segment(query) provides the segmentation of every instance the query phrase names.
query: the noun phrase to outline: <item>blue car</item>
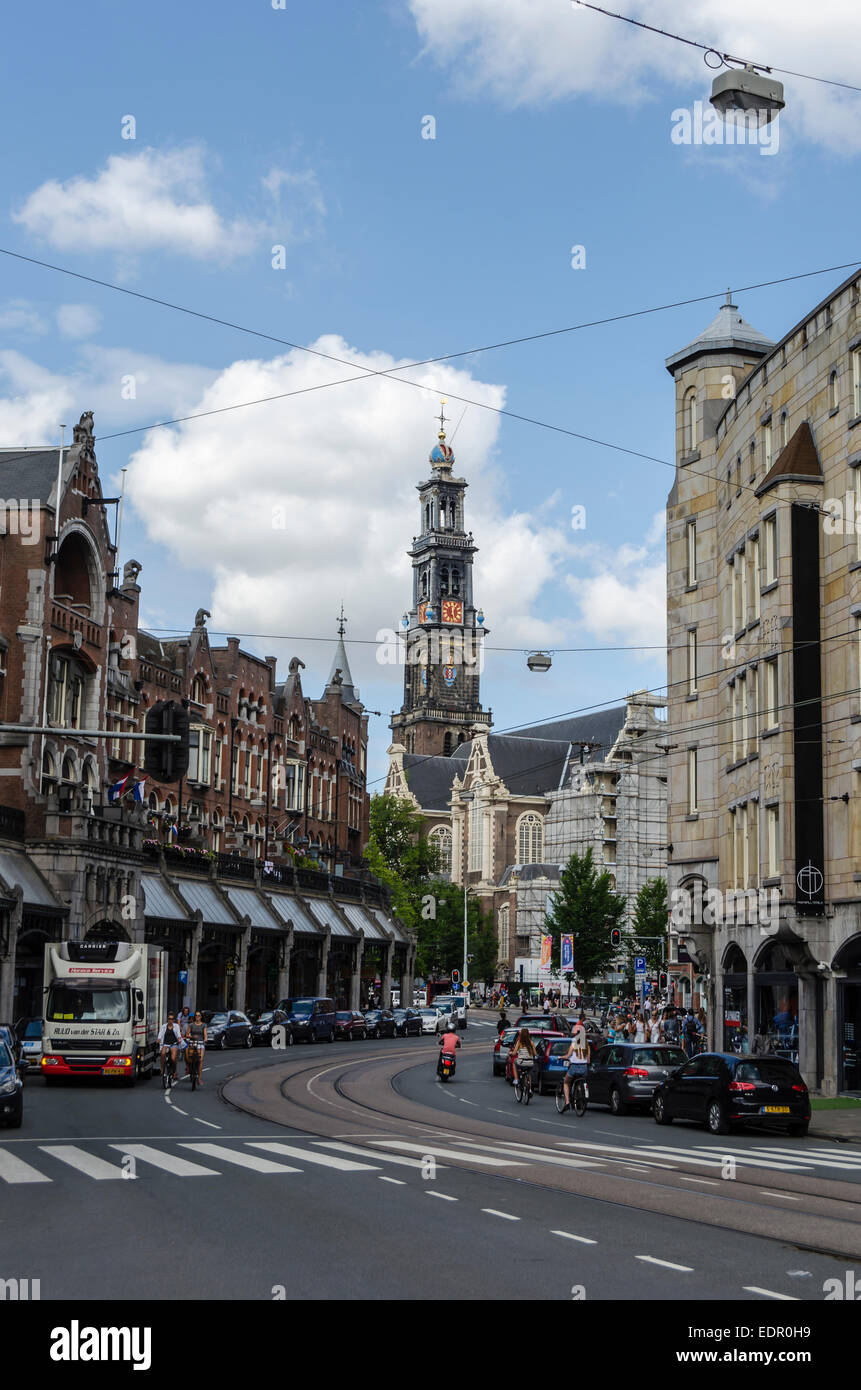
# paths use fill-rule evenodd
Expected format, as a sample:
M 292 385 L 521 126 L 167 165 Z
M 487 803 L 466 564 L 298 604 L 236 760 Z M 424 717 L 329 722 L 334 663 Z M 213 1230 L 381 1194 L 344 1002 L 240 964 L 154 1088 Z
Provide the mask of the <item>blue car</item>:
M 555 1092 L 566 1073 L 568 1064 L 565 1058 L 571 1046 L 571 1038 L 565 1038 L 545 1041 L 535 1040 L 537 1056 L 534 1086 L 539 1096 L 547 1090 L 551 1090 Z

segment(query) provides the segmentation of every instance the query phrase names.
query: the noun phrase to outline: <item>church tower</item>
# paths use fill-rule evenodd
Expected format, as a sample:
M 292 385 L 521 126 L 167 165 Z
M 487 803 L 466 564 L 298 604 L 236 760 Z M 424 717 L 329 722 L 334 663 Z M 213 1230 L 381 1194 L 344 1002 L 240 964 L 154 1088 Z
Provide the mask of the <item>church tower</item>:
M 420 532 L 409 552 L 413 570 L 412 608 L 401 619 L 401 640 L 405 649 L 404 699 L 400 711 L 391 718 L 392 738 L 410 753 L 449 756 L 459 744 L 469 740 L 475 724 L 491 725 L 491 713 L 481 708 L 480 687 L 484 614 L 473 603 L 473 536 L 465 531 L 465 479 L 453 476 L 454 452 L 446 442 L 444 414 L 441 409 L 438 443 L 430 453 L 432 476 L 417 486 L 420 504 Z

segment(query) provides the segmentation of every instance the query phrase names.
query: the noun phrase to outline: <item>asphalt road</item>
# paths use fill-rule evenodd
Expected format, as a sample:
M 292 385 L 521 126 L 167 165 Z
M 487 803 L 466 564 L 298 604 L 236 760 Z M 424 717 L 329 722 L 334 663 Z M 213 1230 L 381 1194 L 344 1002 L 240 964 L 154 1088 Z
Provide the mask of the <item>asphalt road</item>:
M 453 1083 L 435 1081 L 435 1040 L 417 1038 L 208 1054 L 204 1088 L 192 1094 L 184 1081 L 166 1098 L 157 1081 L 118 1091 L 92 1081 L 48 1089 L 38 1077 L 26 1083 L 24 1128 L 0 1133 L 0 1276 L 39 1279 L 45 1299 L 239 1298 L 506 1299 L 822 1300 L 824 1280 L 843 1276 L 861 1256 L 861 1152 L 849 1146 L 752 1134 L 718 1139 L 687 1125 L 661 1130 L 649 1119 L 591 1111 L 581 1120 L 556 1114 L 551 1097 L 518 1108 L 505 1081 L 490 1077 L 493 1029 L 476 1020 L 468 1029 Z M 726 1159 L 736 1159 L 735 1177 L 724 1177 Z

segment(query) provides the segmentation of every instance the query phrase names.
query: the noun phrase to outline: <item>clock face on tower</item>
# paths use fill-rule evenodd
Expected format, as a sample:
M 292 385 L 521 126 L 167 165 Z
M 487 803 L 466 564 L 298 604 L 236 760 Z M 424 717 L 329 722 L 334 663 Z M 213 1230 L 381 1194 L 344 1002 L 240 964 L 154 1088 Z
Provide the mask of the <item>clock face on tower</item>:
M 463 620 L 463 602 L 459 600 L 449 600 L 442 600 L 441 610 L 442 622 L 450 624 L 462 624 Z
M 420 624 L 424 624 L 427 620 L 427 614 L 428 604 L 426 600 L 419 603 L 418 608 L 418 620 Z

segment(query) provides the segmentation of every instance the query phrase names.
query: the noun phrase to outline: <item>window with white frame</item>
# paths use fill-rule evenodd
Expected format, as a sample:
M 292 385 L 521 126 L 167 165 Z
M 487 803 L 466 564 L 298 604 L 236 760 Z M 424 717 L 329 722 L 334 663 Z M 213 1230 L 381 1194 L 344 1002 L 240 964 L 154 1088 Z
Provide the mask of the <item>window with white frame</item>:
M 855 509 L 857 552 L 858 558 L 861 559 L 861 530 L 858 529 L 857 518 L 861 517 L 861 466 L 854 468 Z
M 743 758 L 747 756 L 748 750 L 748 694 L 746 673 L 741 673 L 737 682 L 739 721 L 739 757 Z
M 72 659 L 56 655 L 50 658 L 50 671 L 48 705 L 49 715 L 51 722 L 62 728 L 80 728 L 84 704 L 84 697 L 86 685 L 86 670 L 80 663 Z
M 194 782 L 208 785 L 210 780 L 211 753 L 212 733 L 210 729 L 197 725 L 191 725 L 189 732 L 189 759 L 188 770 L 186 775 L 189 782 Z
M 750 866 L 751 882 L 753 886 L 757 886 L 759 877 L 759 807 L 757 801 L 751 801 L 750 806 Z
M 789 419 L 788 414 L 785 410 L 781 415 L 780 426 L 780 433 L 779 440 L 781 449 L 786 447 L 789 440 Z
M 832 370 L 829 377 L 829 410 L 837 410 L 839 405 L 838 375 L 836 370 Z
M 517 827 L 517 862 L 522 864 L 541 863 L 543 856 L 543 817 L 529 811 L 520 817 Z
M 234 743 L 231 754 L 231 782 L 233 795 L 239 795 L 240 789 L 239 773 L 240 761 L 240 749 L 238 745 Z
M 739 587 L 738 614 L 739 627 L 745 627 L 747 623 L 747 568 L 745 551 L 741 550 L 737 556 L 736 569 Z
M 253 751 L 250 745 L 246 751 L 245 755 L 244 776 L 244 795 L 247 800 L 251 800 L 252 774 L 252 767 Z
M 766 808 L 766 828 L 767 877 L 775 877 L 779 875 L 781 862 L 779 833 L 780 829 L 779 805 L 771 805 Z
M 754 618 L 758 619 L 761 615 L 761 595 L 760 546 L 759 537 L 755 536 L 750 543 L 751 560 L 752 605 Z
M 481 867 L 481 828 L 480 805 L 474 793 L 469 814 L 469 871 L 478 871 Z
M 778 578 L 777 529 L 777 519 L 775 514 L 764 519 L 762 528 L 763 534 L 765 569 L 765 585 L 771 584 Z
M 499 959 L 505 961 L 509 960 L 510 944 L 510 907 L 506 904 L 499 909 L 498 920 L 498 938 L 499 942 L 498 951 Z
M 687 639 L 687 661 L 688 691 L 689 695 L 695 695 L 698 689 L 697 682 L 697 631 L 693 629 L 688 631 Z
M 482 843 L 481 868 L 482 878 L 486 880 L 491 878 L 493 870 L 493 850 L 492 837 L 493 817 L 490 811 L 484 811 L 482 819 Z
M 772 423 L 769 419 L 763 426 L 763 447 L 764 465 L 766 470 L 770 469 L 773 459 Z
M 854 405 L 853 413 L 855 416 L 861 415 L 861 348 L 855 348 L 852 353 L 853 406 Z
M 697 749 L 687 749 L 687 790 L 688 814 L 696 814 L 698 810 L 698 788 Z
M 777 727 L 779 720 L 779 676 L 778 657 L 764 663 L 764 679 L 765 683 L 764 700 L 765 728 L 770 729 Z
M 692 520 L 687 522 L 686 531 L 687 581 L 689 587 L 697 584 L 697 560 L 696 537 L 696 521 Z
M 697 430 L 697 395 L 696 390 L 692 388 L 686 395 L 685 399 L 684 422 L 684 443 L 685 453 L 691 453 L 696 450 L 698 441 Z
M 451 879 L 452 865 L 452 833 L 446 826 L 437 826 L 430 833 L 429 840 L 437 851 L 440 875 L 447 879 Z

